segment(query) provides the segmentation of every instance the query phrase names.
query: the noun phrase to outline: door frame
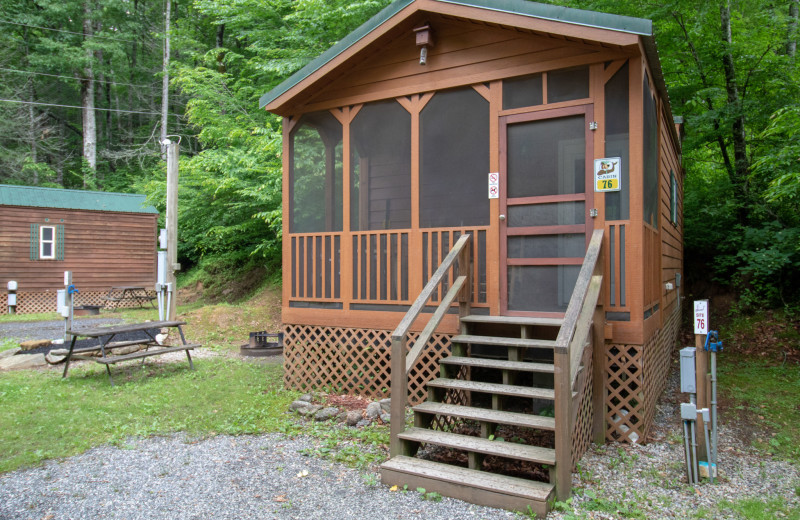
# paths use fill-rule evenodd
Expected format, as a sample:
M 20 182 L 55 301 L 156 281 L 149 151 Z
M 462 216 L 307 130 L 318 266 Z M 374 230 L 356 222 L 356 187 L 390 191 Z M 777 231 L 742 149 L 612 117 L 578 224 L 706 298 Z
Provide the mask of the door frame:
M 594 206 L 593 166 L 594 160 L 594 130 L 590 129 L 589 123 L 593 121 L 593 103 L 558 108 L 533 110 L 499 117 L 499 170 L 501 187 L 499 197 L 499 215 L 508 215 L 507 193 L 508 181 L 507 156 L 508 148 L 507 130 L 509 125 L 580 115 L 584 115 L 585 131 L 585 184 L 583 197 L 579 194 L 553 195 L 530 197 L 531 202 L 544 203 L 564 202 L 585 200 L 585 247 L 588 247 L 592 232 L 594 217 L 589 215 Z M 509 316 L 548 317 L 559 318 L 564 316 L 563 312 L 518 311 L 508 309 L 508 253 L 507 248 L 508 231 L 507 220 L 499 222 L 499 263 L 500 315 Z M 579 225 L 543 226 L 540 229 L 549 231 L 553 234 L 579 232 Z M 543 262 L 537 265 L 576 265 L 569 262 L 557 264 Z

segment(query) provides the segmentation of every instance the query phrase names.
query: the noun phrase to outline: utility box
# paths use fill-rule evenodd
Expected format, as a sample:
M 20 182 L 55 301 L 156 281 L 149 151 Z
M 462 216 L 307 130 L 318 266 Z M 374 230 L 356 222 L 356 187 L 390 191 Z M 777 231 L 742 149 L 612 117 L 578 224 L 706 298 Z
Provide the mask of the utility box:
M 696 393 L 696 367 L 695 363 L 696 349 L 695 347 L 687 347 L 680 350 L 680 374 L 681 392 L 686 393 Z

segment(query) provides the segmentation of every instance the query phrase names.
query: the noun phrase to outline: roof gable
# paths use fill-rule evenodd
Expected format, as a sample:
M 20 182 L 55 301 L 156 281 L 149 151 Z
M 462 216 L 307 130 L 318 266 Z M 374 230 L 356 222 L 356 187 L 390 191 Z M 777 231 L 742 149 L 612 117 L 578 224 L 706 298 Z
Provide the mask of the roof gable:
M 0 185 L 0 205 L 48 208 L 134 213 L 159 214 L 153 206 L 146 205 L 146 195 L 90 191 L 34 187 L 28 186 Z
M 638 43 L 639 36 L 652 36 L 652 23 L 648 20 L 607 14 L 536 3 L 525 0 L 397 0 L 375 16 L 261 98 L 260 106 L 279 114 L 286 115 L 282 109 L 297 95 L 321 80 L 361 51 L 405 22 L 418 13 L 433 13 L 498 24 L 504 26 L 583 39 L 593 42 L 621 45 L 632 45 Z

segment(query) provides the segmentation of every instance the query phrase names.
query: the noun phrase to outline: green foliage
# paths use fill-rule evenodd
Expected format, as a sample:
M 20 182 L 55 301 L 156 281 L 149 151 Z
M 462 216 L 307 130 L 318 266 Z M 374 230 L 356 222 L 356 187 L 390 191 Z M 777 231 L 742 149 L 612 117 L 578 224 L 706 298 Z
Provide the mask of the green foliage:
M 756 415 L 768 428 L 760 438 L 754 439 L 756 445 L 775 456 L 793 461 L 800 461 L 800 431 L 795 427 L 800 421 L 800 408 L 797 397 L 800 393 L 800 367 L 790 364 L 774 366 L 772 363 L 761 360 L 751 360 L 733 364 L 727 363 L 719 365 L 719 382 L 736 404 L 736 409 L 744 413 Z
M 724 511 L 730 511 L 739 515 L 740 517 L 752 520 L 771 520 L 775 518 L 785 518 L 789 520 L 800 520 L 800 510 L 787 503 L 785 499 L 781 498 L 775 498 L 765 501 L 760 500 L 756 498 L 734 500 L 720 502 L 720 509 Z

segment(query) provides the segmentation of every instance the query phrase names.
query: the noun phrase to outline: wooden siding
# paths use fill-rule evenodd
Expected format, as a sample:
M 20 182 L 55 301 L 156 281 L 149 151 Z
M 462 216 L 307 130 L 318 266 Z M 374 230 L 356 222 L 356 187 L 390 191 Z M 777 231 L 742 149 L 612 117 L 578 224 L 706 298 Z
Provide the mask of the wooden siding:
M 628 56 L 630 52 L 616 46 L 606 47 L 533 34 L 526 31 L 504 29 L 436 15 L 419 18 L 382 45 L 378 45 L 369 53 L 352 61 L 353 65 L 343 67 L 327 85 L 295 102 L 294 111 L 305 112 L 454 87 L 617 59 Z M 427 20 L 434 29 L 435 45 L 429 49 L 427 65 L 419 66 L 419 53 L 412 27 Z
M 143 214 L 100 212 L 77 210 L 0 206 L 0 220 L 3 224 L 0 230 L 0 281 L 4 285 L 9 280 L 17 280 L 20 292 L 42 292 L 63 289 L 64 271 L 72 271 L 74 284 L 82 291 L 108 290 L 111 286 L 138 285 L 149 287 L 154 286 L 156 274 L 156 214 Z M 30 260 L 31 224 L 64 226 L 64 260 Z
M 658 227 L 643 223 L 643 77 L 650 72 L 640 48 L 600 44 L 477 23 L 435 14 L 427 18 L 434 27 L 436 38 L 425 67 L 418 65 L 419 53 L 409 29 L 423 20 L 408 19 L 409 26 L 388 33 L 382 45 L 374 44 L 329 74 L 327 85 L 301 92 L 292 98 L 293 117 L 283 120 L 286 136 L 304 111 L 328 109 L 343 123 L 344 186 L 350 186 L 350 124 L 364 103 L 394 98 L 411 114 L 411 228 L 363 232 L 350 229 L 349 208 L 360 201 L 350 201 L 350 190 L 344 189 L 343 232 L 302 234 L 284 233 L 284 296 L 283 319 L 285 323 L 323 326 L 393 328 L 406 305 L 417 295 L 436 258 L 425 254 L 424 245 L 431 246 L 434 235 L 444 231 L 419 229 L 419 114 L 436 90 L 469 85 L 490 102 L 490 171 L 500 171 L 500 116 L 590 104 L 600 131 L 593 133 L 594 158 L 605 157 L 605 83 L 627 62 L 629 66 L 630 206 L 629 219 L 605 222 L 605 197 L 595 195 L 593 207 L 599 210 L 591 225 L 606 229 L 606 311 L 623 317 L 607 326 L 606 334 L 614 343 L 643 345 L 657 332 L 675 305 L 677 292 L 664 289 L 682 267 L 682 231 L 669 220 L 670 169 L 675 172 L 681 200 L 683 174 L 680 166 L 679 143 L 673 141 L 666 100 L 657 100 L 659 171 Z M 506 110 L 502 109 L 502 82 L 503 78 L 562 69 L 574 65 L 590 66 L 590 95 L 585 99 Z M 473 294 L 484 294 L 472 303 L 494 315 L 500 314 L 500 280 L 499 202 L 490 200 L 490 225 L 477 228 L 486 235 L 485 262 L 475 268 L 485 281 L 476 276 Z M 285 139 L 284 185 L 289 186 L 289 168 Z M 446 320 L 442 330 L 455 333 L 455 320 Z M 414 325 L 416 331 L 428 320 L 424 315 Z
M 678 287 L 668 292 L 665 285 L 668 281 L 675 285 L 677 272 L 683 275 L 683 184 L 684 177 L 682 166 L 680 162 L 680 144 L 674 142 L 671 136 L 670 127 L 673 123 L 667 119 L 668 112 L 662 108 L 659 112 L 660 138 L 660 197 L 661 229 L 661 274 L 660 278 L 662 295 L 662 311 L 666 317 L 673 313 L 678 302 Z M 673 224 L 671 216 L 671 171 L 677 183 L 677 222 Z

